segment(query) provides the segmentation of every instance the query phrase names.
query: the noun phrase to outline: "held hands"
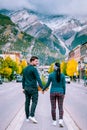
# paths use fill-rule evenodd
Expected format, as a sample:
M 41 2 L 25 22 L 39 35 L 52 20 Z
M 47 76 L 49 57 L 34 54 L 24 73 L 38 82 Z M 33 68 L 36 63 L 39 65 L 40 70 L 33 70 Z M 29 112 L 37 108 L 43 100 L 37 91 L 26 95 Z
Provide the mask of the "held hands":
M 44 90 L 39 86 L 38 87 L 38 91 L 41 91 L 42 94 L 44 94 Z
M 44 91 L 43 89 L 45 88 L 42 89 L 39 85 L 38 87 L 38 91 L 41 91 L 42 94 L 45 94 L 43 93 L 49 89 L 50 88 L 46 88 Z
M 42 94 L 44 94 L 44 91 L 42 89 Z

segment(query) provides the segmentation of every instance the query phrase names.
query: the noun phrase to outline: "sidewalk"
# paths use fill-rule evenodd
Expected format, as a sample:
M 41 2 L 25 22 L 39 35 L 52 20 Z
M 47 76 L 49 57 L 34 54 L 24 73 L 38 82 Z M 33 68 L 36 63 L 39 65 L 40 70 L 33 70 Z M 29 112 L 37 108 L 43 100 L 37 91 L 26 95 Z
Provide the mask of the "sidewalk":
M 73 120 L 71 118 L 66 110 L 64 110 L 64 127 L 62 128 L 59 127 L 58 122 L 58 109 L 57 112 L 57 125 L 55 126 L 52 125 L 51 113 L 50 102 L 49 95 L 49 91 L 47 91 L 43 96 L 43 93 L 42 95 L 40 91 L 39 95 L 39 99 L 36 111 L 35 119 L 36 118 L 38 122 L 38 124 L 35 124 L 30 121 L 28 122 L 26 122 L 25 117 L 24 106 L 22 107 L 20 111 L 12 122 L 9 126 L 7 130 L 32 130 L 30 129 L 35 130 L 62 130 L 60 129 L 65 130 L 78 130 L 78 129 L 75 124 Z

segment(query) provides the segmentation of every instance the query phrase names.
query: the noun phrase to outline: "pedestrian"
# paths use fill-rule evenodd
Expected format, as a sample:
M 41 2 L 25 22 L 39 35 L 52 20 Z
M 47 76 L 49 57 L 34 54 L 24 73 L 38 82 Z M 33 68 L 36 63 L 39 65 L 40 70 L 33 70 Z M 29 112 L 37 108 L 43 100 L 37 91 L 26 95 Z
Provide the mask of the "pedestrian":
M 53 125 L 56 125 L 57 124 L 56 117 L 56 100 L 58 102 L 59 114 L 59 126 L 62 127 L 63 127 L 63 111 L 64 113 L 63 109 L 63 105 L 65 92 L 66 88 L 65 81 L 65 77 L 63 73 L 61 73 L 60 68 L 60 64 L 59 63 L 55 63 L 54 67 L 54 71 L 50 74 L 49 75 L 48 80 L 45 87 L 44 86 L 43 92 L 44 94 L 44 90 L 46 90 L 49 86 L 51 82 L 50 95 L 51 109 L 51 113 L 53 121 Z
M 38 72 L 35 66 L 37 66 L 39 61 L 37 56 L 32 56 L 30 60 L 30 64 L 23 70 L 23 76 L 22 85 L 24 90 L 25 96 L 25 107 L 26 121 L 27 121 L 31 120 L 33 123 L 37 123 L 37 120 L 35 118 L 35 110 L 37 105 L 38 99 L 38 89 L 37 82 L 42 89 L 43 87 L 43 86 Z M 30 110 L 30 102 L 32 99 L 31 108 Z

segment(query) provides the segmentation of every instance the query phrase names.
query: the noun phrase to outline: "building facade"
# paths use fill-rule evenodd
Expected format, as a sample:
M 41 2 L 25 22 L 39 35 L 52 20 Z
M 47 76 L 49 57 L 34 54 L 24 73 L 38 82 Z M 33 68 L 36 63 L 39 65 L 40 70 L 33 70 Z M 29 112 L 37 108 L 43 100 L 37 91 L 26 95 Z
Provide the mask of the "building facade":
M 80 77 L 83 78 L 85 74 L 85 69 L 87 65 L 87 42 L 85 43 L 84 43 L 81 45 L 79 45 L 75 48 L 69 52 L 69 54 L 68 58 L 69 56 L 68 60 L 73 59 L 75 59 L 78 63 L 78 70 L 80 73 Z
M 21 54 L 18 52 L 13 51 L 11 52 L 2 52 L 4 53 L 0 54 L 0 57 L 4 58 L 9 57 L 14 60 L 16 60 L 18 57 L 19 61 L 20 59 Z
M 81 55 L 80 60 L 85 63 L 87 63 L 87 43 L 85 43 L 81 45 L 80 51 Z

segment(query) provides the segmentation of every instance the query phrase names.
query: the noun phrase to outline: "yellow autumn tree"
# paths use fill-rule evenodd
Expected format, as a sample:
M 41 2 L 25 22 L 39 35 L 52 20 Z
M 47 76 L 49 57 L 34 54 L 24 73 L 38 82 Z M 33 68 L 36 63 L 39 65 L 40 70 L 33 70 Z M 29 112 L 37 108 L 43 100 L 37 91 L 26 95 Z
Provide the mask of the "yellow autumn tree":
M 27 65 L 27 61 L 24 59 L 23 59 L 20 64 L 22 68 L 22 71 Z
M 17 64 L 18 66 L 20 64 L 20 60 L 17 56 L 15 59 L 15 61 Z
M 15 60 L 17 64 L 17 69 L 16 73 L 19 74 L 23 73 L 22 72 L 22 68 L 20 60 L 17 56 Z
M 67 64 L 67 68 L 66 69 L 67 75 L 71 76 L 71 77 L 75 75 L 73 74 L 77 74 L 77 68 L 78 64 L 76 60 L 74 59 L 72 59 L 68 61 Z
M 54 63 L 52 63 L 49 68 L 48 71 L 48 73 L 50 73 L 54 71 Z
M 16 73 L 19 74 L 23 73 L 22 72 L 22 67 L 23 66 L 19 65 Z
M 87 65 L 86 63 L 85 70 L 85 74 L 87 77 Z
M 2 71 L 0 71 L 1 75 L 5 78 L 8 78 L 10 81 L 13 80 L 14 76 L 14 74 L 17 70 L 17 63 L 8 56 L 6 58 L 5 56 L 5 60 L 4 58 L 2 63 L 1 61 L 1 67 L 0 67 Z
M 3 73 L 5 76 L 5 77 L 9 78 L 12 73 L 12 69 L 7 67 L 6 67 L 4 68 L 3 69 Z
M 63 61 L 62 61 L 60 65 L 61 67 L 61 72 L 65 74 L 66 75 L 67 62 Z

